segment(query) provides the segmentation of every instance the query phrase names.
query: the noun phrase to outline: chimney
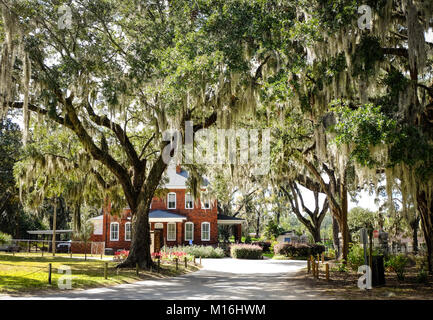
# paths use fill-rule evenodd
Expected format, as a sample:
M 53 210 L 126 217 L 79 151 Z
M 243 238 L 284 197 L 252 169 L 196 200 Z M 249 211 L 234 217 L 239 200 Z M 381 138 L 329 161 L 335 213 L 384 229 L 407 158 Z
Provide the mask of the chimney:
M 180 165 L 177 165 L 176 168 L 176 173 L 179 174 L 181 173 L 182 169 Z

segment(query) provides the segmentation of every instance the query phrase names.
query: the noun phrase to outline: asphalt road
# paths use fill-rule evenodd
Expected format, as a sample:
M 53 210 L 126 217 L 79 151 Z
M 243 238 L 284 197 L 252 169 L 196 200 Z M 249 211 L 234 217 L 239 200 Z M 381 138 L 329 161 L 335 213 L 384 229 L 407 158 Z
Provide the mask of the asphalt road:
M 160 299 L 177 300 L 202 299 L 207 300 L 256 299 L 260 300 L 275 299 L 323 299 L 319 292 L 303 287 L 301 282 L 290 279 L 296 272 L 306 266 L 306 261 L 280 260 L 239 260 L 227 258 L 223 259 L 202 259 L 203 268 L 199 271 L 185 275 L 167 279 L 149 280 L 103 288 L 97 288 L 85 290 L 67 290 L 42 295 L 22 296 L 14 296 L 0 295 L 0 299 L 105 299 L 127 299 L 134 300 L 138 299 L 149 300 Z

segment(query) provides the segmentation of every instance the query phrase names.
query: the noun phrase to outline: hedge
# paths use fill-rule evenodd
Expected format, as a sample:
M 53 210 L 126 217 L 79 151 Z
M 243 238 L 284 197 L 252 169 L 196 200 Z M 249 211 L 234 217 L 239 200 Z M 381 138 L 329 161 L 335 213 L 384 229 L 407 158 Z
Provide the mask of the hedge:
M 274 253 L 277 255 L 283 255 L 289 257 L 308 257 L 311 255 L 316 256 L 314 255 L 320 254 L 325 251 L 325 246 L 316 244 L 297 243 L 291 244 L 293 243 L 279 243 L 274 246 Z
M 231 254 L 232 258 L 243 259 L 262 259 L 262 256 L 263 250 L 260 246 L 256 245 L 248 244 L 236 244 L 231 246 Z
M 256 241 L 251 243 L 254 245 L 257 245 L 261 247 L 263 250 L 263 252 L 270 252 L 270 250 L 272 242 L 270 241 Z

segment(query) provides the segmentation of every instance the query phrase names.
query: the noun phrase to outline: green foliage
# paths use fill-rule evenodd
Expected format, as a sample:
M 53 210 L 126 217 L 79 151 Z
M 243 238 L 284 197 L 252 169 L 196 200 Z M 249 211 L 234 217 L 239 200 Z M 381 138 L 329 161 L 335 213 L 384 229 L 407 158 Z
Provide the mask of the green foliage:
M 364 250 L 362 246 L 357 244 L 356 245 L 352 244 L 349 251 L 347 261 L 348 265 L 353 271 L 357 271 L 359 267 L 365 264 L 364 257 Z
M 180 252 L 184 252 L 189 255 L 194 256 L 197 258 L 201 257 L 204 258 L 222 258 L 225 256 L 224 251 L 222 248 L 215 248 L 211 246 L 190 245 L 192 246 L 177 246 L 169 247 L 163 246 L 162 251 L 169 253 Z
M 311 255 L 315 256 L 325 251 L 325 247 L 323 245 L 317 244 L 293 243 L 295 244 L 289 243 L 279 243 L 273 246 L 275 255 L 283 255 L 287 257 L 297 258 L 302 257 L 310 257 Z
M 242 244 L 235 244 L 231 246 L 231 254 L 232 258 L 241 259 L 262 259 L 263 250 L 260 246 L 256 245 Z
M 10 242 L 12 239 L 13 238 L 9 235 L 5 233 L 1 232 L 0 233 L 0 245 L 2 244 L 6 244 Z
M 278 225 L 273 219 L 269 221 L 265 228 L 265 230 L 264 235 L 266 239 L 273 240 L 277 238 L 284 230 L 285 229 Z
M 381 164 L 379 159 L 375 159 L 370 152 L 370 147 L 379 146 L 393 141 L 397 123 L 396 121 L 387 117 L 382 113 L 380 107 L 369 104 L 358 107 L 354 110 L 345 103 L 339 100 L 334 103 L 333 111 L 338 115 L 338 121 L 333 129 L 336 134 L 335 142 L 339 145 L 346 144 L 352 146 L 352 153 L 349 155 L 359 163 L 370 168 Z
M 245 238 L 244 243 L 247 244 L 251 244 L 252 240 L 251 236 L 249 235 L 248 234 Z
M 406 255 L 402 254 L 398 254 L 396 255 L 390 255 L 386 261 L 384 265 L 397 274 L 397 276 L 398 280 L 403 281 L 405 276 L 406 268 L 407 267 L 409 263 L 409 259 Z

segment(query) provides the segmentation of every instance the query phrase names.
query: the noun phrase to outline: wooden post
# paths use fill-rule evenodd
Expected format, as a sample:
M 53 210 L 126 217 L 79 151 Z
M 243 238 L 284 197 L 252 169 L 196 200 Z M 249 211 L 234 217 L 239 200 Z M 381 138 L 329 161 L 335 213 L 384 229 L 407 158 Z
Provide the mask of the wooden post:
M 307 264 L 308 272 L 309 274 L 311 270 L 311 265 L 310 260 L 307 260 Z
M 139 276 L 139 266 L 137 262 L 136 265 L 136 275 Z
M 201 267 L 202 263 L 202 259 L 200 255 L 200 261 L 199 262 Z
M 325 263 L 325 254 L 323 251 L 321 256 L 322 262 L 322 264 Z
M 316 278 L 319 279 L 319 273 L 320 271 L 319 266 L 319 262 L 317 262 L 316 269 Z
M 185 265 L 185 269 L 187 269 L 187 257 L 184 258 Z
M 314 260 L 313 262 L 309 262 L 311 263 L 312 273 L 313 277 L 315 277 L 315 265 Z
M 108 275 L 108 262 L 105 262 L 104 267 L 104 279 L 107 279 Z
M 51 284 L 52 280 L 51 282 L 52 274 L 52 263 L 49 263 L 48 268 L 48 283 Z
M 196 257 L 194 255 L 194 265 L 196 265 Z
M 176 272 L 178 269 L 178 258 L 175 258 L 176 264 Z
M 329 265 L 327 262 L 325 265 L 326 279 L 328 282 L 329 280 Z
M 158 261 L 157 268 L 159 269 L 157 269 L 159 274 L 160 270 L 160 257 L 158 257 Z
M 72 249 L 70 247 L 70 257 L 72 260 Z

